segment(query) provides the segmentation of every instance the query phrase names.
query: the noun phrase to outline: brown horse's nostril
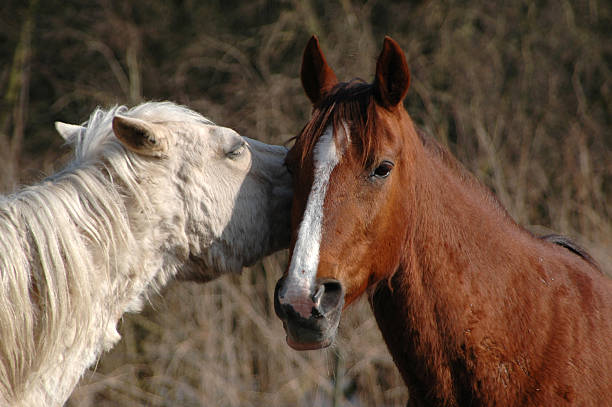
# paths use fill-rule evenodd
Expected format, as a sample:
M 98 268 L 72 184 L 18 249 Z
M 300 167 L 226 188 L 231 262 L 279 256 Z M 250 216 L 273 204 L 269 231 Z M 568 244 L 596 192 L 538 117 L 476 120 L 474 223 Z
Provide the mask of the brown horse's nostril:
M 320 305 L 320 301 L 325 289 L 324 285 L 319 285 L 316 291 L 312 296 L 312 300 L 316 305 L 318 308 Z
M 294 348 L 299 350 L 316 349 L 329 346 L 335 336 L 344 303 L 344 288 L 338 280 L 326 279 L 317 280 L 310 294 L 286 295 L 289 289 L 286 277 L 282 277 L 277 283 L 274 296 L 274 307 L 276 313 L 282 321 L 287 334 L 287 342 Z
M 337 310 L 337 308 L 342 306 L 341 302 L 343 302 L 344 296 L 344 291 L 340 282 L 333 279 L 325 279 L 319 281 L 319 284 L 313 298 L 318 310 L 321 314 L 325 315 L 332 311 Z
M 344 290 L 342 285 L 339 281 L 332 279 L 323 279 L 318 280 L 313 293 L 309 296 L 307 301 L 312 303 L 309 309 L 313 316 L 319 318 L 341 310 L 344 298 Z M 305 303 L 301 303 L 299 298 L 294 301 L 287 302 L 285 295 L 287 291 L 286 281 L 286 277 L 282 277 L 277 283 L 275 289 L 274 300 L 276 313 L 281 319 L 286 318 L 288 313 L 292 313 L 299 310 L 298 305 L 299 303 L 303 308 Z M 303 311 L 301 317 L 307 318 Z
M 277 316 L 283 320 L 287 317 L 286 316 L 282 308 L 279 300 L 284 299 L 284 295 L 285 289 L 284 284 L 286 277 L 282 277 L 282 278 L 278 280 L 275 287 L 274 298 L 274 306 Z

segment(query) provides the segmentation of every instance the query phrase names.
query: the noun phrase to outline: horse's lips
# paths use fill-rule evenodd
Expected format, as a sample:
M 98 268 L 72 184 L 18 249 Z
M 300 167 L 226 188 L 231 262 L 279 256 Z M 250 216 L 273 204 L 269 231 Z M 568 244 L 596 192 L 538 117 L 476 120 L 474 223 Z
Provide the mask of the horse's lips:
M 315 350 L 325 348 L 331 345 L 333 341 L 334 336 L 329 337 L 317 342 L 299 342 L 293 339 L 289 329 L 288 330 L 287 322 L 283 320 L 283 327 L 286 333 L 286 341 L 289 346 L 295 350 L 301 351 L 304 350 Z
M 301 343 L 293 341 L 288 333 L 286 339 L 287 344 L 292 348 L 299 351 L 308 350 L 315 350 L 325 348 L 331 345 L 332 341 L 331 337 L 320 342 L 308 343 Z
M 335 299 L 315 303 L 309 295 L 302 296 L 293 301 L 288 301 L 285 294 L 282 299 L 279 293 L 284 282 L 284 277 L 278 281 L 275 289 L 274 300 L 275 312 L 282 322 L 286 335 L 286 343 L 295 350 L 311 350 L 325 348 L 332 344 L 336 335 L 344 300 L 343 290 L 341 284 L 334 281 L 322 280 L 318 282 L 326 286 L 336 298 Z M 296 311 L 296 304 L 301 312 Z M 323 306 L 323 311 L 318 307 Z

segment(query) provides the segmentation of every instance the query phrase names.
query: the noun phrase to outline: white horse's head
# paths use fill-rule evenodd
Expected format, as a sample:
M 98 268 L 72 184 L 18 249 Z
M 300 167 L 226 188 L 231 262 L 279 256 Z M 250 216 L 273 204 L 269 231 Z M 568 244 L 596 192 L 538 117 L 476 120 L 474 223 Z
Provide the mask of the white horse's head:
M 284 165 L 286 148 L 268 145 L 242 137 L 232 130 L 218 126 L 191 110 L 168 102 L 143 103 L 131 109 L 119 107 L 107 111 L 97 109 L 84 126 L 56 124 L 56 128 L 74 148 L 75 156 L 66 168 L 37 184 L 0 198 L 0 278 L 5 283 L 0 285 L 0 405 L 63 405 L 84 370 L 120 338 L 115 325 L 124 312 L 138 311 L 151 291 L 161 287 L 173 277 L 204 282 L 225 272 L 236 272 L 269 253 L 288 246 L 291 197 L 290 177 Z
M 187 280 L 207 281 L 225 272 L 237 272 L 266 255 L 288 246 L 290 237 L 291 178 L 284 164 L 287 148 L 267 144 L 241 136 L 231 129 L 218 126 L 189 109 L 169 103 L 145 103 L 130 110 L 119 109 L 112 120 L 112 129 L 119 142 L 134 155 L 136 177 L 154 212 L 148 216 L 158 217 L 160 235 L 166 236 L 162 250 L 181 259 L 177 277 Z M 73 143 L 84 135 L 85 127 L 56 123 L 57 130 L 67 141 Z M 189 252 L 181 251 L 186 246 Z

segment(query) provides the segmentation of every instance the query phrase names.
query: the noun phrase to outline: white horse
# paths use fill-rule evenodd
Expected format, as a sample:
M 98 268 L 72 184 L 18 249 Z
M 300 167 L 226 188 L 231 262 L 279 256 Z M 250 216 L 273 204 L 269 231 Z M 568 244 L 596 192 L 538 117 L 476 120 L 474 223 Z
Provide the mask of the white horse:
M 34 186 L 27 187 L 9 196 L 0 196 L 0 405 L 35 406 L 56 406 L 64 403 L 88 366 L 120 339 L 115 326 L 123 313 L 139 310 L 148 293 L 162 286 L 172 277 L 205 281 L 226 272 L 237 272 L 263 256 L 288 245 L 291 182 L 284 166 L 285 148 L 268 145 L 242 137 L 232 130 L 217 126 L 197 113 L 169 102 L 150 103 L 132 108 L 118 107 L 108 111 L 96 110 L 84 126 L 56 124 L 57 128 L 74 147 L 75 156 L 65 169 Z

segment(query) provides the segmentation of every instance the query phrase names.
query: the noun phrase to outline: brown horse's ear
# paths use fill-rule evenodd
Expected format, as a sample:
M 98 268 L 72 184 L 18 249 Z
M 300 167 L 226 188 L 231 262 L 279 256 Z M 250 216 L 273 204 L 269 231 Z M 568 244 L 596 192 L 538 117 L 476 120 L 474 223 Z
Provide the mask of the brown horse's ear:
M 374 84 L 375 94 L 378 102 L 385 107 L 394 107 L 402 102 L 408 90 L 410 81 L 410 75 L 407 63 L 403 52 L 395 41 L 388 36 L 385 36 L 382 50 L 377 62 L 375 79 Z
M 123 145 L 128 149 L 136 153 L 143 155 L 161 158 L 166 156 L 169 142 L 167 133 L 161 126 L 139 119 L 116 115 L 112 122 L 112 127 L 116 136 Z
M 319 45 L 318 39 L 314 34 L 310 39 L 304 51 L 303 56 L 301 70 L 301 79 L 303 87 L 308 97 L 311 101 L 314 106 L 322 100 L 326 93 L 330 91 L 338 82 L 335 74 L 332 69 L 328 65 Z

